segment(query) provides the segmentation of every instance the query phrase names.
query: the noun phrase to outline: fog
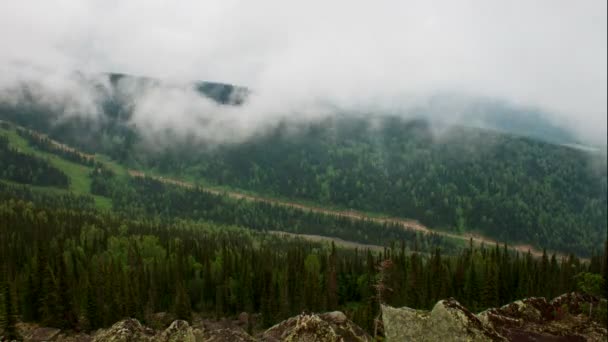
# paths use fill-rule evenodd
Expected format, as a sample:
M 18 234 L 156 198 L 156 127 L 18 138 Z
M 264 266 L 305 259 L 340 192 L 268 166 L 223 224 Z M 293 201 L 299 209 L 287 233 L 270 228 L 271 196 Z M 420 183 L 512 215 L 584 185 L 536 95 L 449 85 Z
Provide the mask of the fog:
M 379 113 L 383 112 L 408 114 L 412 108 L 423 107 L 442 93 L 460 99 L 489 98 L 502 100 L 515 106 L 538 108 L 548 121 L 570 130 L 584 143 L 606 145 L 607 109 L 606 1 L 596 0 L 567 1 L 563 0 L 513 1 L 485 0 L 453 1 L 310 1 L 295 3 L 283 1 L 162 1 L 158 0 L 40 1 L 21 0 L 0 2 L 0 73 L 0 100 L 16 102 L 23 100 L 18 84 L 32 84 L 37 102 L 64 110 L 66 115 L 98 115 L 100 110 L 100 87 L 92 87 L 90 80 L 108 91 L 108 81 L 100 73 L 117 72 L 163 79 L 166 84 L 120 85 L 125 95 L 131 97 L 134 110 L 133 123 L 152 136 L 168 128 L 180 134 L 192 134 L 213 141 L 242 141 L 284 120 L 299 122 L 318 120 L 333 112 Z M 245 86 L 253 91 L 245 105 L 240 107 L 220 106 L 196 93 L 186 84 L 194 80 L 217 81 Z M 467 105 L 460 100 L 445 102 L 438 115 L 453 124 L 463 120 Z

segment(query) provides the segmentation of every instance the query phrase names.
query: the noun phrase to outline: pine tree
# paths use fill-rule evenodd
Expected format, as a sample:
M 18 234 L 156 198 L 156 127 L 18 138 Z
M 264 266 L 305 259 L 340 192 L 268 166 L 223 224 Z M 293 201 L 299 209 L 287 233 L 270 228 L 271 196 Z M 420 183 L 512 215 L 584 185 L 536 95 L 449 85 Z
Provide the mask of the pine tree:
M 327 305 L 329 310 L 333 310 L 337 308 L 338 304 L 338 297 L 337 290 L 338 292 L 337 275 L 336 254 L 336 250 L 334 242 L 332 240 L 331 247 L 331 252 L 329 258 L 328 266 L 327 285 L 326 293 L 327 295 Z
M 176 287 L 175 304 L 175 308 L 174 310 L 177 318 L 184 320 L 191 320 L 191 305 L 189 296 L 183 282 L 179 281 Z
M 442 261 L 440 249 L 436 248 L 434 253 L 431 258 L 430 263 L 430 291 L 429 295 L 430 299 L 430 305 L 433 305 L 440 299 L 445 295 L 444 288 L 445 290 L 445 281 L 443 271 Z
M 422 297 L 421 288 L 423 284 L 422 263 L 418 254 L 419 253 L 413 253 L 410 258 L 410 265 L 411 265 L 407 280 L 407 294 L 406 292 L 407 300 L 407 305 L 414 308 L 420 308 L 423 302 Z
M 602 258 L 602 271 L 601 271 L 603 279 L 603 294 L 604 298 L 608 298 L 608 240 L 606 240 L 604 244 L 604 250 Z
M 4 318 L 3 322 L 2 327 L 4 331 L 4 336 L 8 341 L 15 340 L 19 340 L 20 337 L 16 329 L 16 323 L 15 314 L 13 308 L 13 301 L 10 287 L 10 283 L 6 280 L 3 287 L 4 311 Z
M 67 272 L 62 252 L 58 257 L 58 272 L 57 290 L 59 299 L 57 308 L 56 309 L 59 315 L 60 315 L 59 328 L 70 329 L 76 327 L 77 319 L 74 309 L 73 300 Z M 60 247 L 60 252 L 64 249 Z
M 60 327 L 62 326 L 60 321 L 58 309 L 60 301 L 57 290 L 58 286 L 56 283 L 50 264 L 47 264 L 42 275 L 42 289 L 40 313 L 40 320 L 46 325 L 53 327 Z
M 492 264 L 486 265 L 485 277 L 485 281 L 482 290 L 482 294 L 481 298 L 482 306 L 485 308 L 498 306 L 498 294 L 497 273 L 495 264 L 491 263 Z
M 86 295 L 87 300 L 86 305 L 86 315 L 88 322 L 88 326 L 90 330 L 94 330 L 100 327 L 101 319 L 100 321 L 99 311 L 97 303 L 97 297 L 95 293 L 96 284 L 94 280 L 93 275 L 90 275 L 88 284 L 87 282 Z
M 471 264 L 468 272 L 467 277 L 465 284 L 465 297 L 467 306 L 470 310 L 475 311 L 478 309 L 479 301 L 479 286 L 477 274 L 475 265 Z
M 36 276 L 33 280 L 32 291 L 32 298 L 29 299 L 30 304 L 33 308 L 33 314 L 32 321 L 42 321 L 45 313 L 45 300 L 46 294 L 45 281 L 48 270 L 48 261 L 45 253 L 42 247 L 42 243 L 39 242 L 37 247 L 36 260 Z
M 31 322 L 36 320 L 37 312 L 36 303 L 37 305 L 37 296 L 35 282 L 32 275 L 32 272 L 29 272 L 25 288 L 25 299 L 23 302 L 23 320 L 27 322 Z

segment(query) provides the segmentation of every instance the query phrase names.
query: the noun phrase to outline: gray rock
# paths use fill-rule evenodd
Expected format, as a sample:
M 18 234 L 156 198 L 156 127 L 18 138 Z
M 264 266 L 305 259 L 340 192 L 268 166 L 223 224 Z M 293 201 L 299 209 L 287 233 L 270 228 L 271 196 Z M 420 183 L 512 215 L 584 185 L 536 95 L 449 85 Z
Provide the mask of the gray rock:
M 37 342 L 40 341 L 54 341 L 60 333 L 61 331 L 60 329 L 44 327 L 40 327 L 33 330 L 29 335 L 24 338 L 27 341 Z
M 263 341 L 273 342 L 278 341 L 301 341 L 305 342 L 320 341 L 372 341 L 371 337 L 359 327 L 354 324 L 341 312 L 336 311 L 323 314 L 302 314 L 284 321 L 270 328 L 263 333 L 261 337 Z
M 533 297 L 511 303 L 499 308 L 494 308 L 481 312 L 478 316 L 483 323 L 511 341 L 607 341 L 608 334 L 605 327 L 581 314 L 581 307 L 586 303 L 596 303 L 597 299 L 587 295 L 572 293 L 557 297 L 548 303 L 545 298 Z
M 484 325 L 481 320 L 453 299 L 446 299 L 438 302 L 430 312 L 405 308 L 394 308 L 385 305 L 381 306 L 386 339 L 388 341 L 492 341 L 505 341 L 506 339 Z
M 189 323 L 183 320 L 176 320 L 165 330 L 161 334 L 156 340 L 160 342 L 195 342 L 195 336 L 192 328 Z
M 134 319 L 127 319 L 118 322 L 108 329 L 98 331 L 94 337 L 93 342 L 148 342 L 153 341 L 154 334 L 148 329 L 144 328 L 138 320 Z

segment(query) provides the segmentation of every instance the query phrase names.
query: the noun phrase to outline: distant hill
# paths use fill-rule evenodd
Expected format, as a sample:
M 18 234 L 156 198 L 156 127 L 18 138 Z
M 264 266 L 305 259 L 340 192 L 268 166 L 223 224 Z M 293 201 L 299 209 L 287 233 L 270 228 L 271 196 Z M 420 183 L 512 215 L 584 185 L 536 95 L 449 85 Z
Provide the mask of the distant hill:
M 405 119 L 399 115 L 374 114 L 373 118 L 361 114 L 341 113 L 315 123 L 302 124 L 296 131 L 285 121 L 243 143 L 207 146 L 204 141 L 184 138 L 171 144 L 151 147 L 142 137 L 142 132 L 130 122 L 132 104 L 119 93 L 123 81 L 139 84 L 155 83 L 159 80 L 111 74 L 109 78 L 112 89 L 106 97 L 103 114 L 99 116 L 64 116 L 55 110 L 32 103 L 0 106 L 0 118 L 44 133 L 85 153 L 106 155 L 126 167 L 255 192 L 267 196 L 307 201 L 321 205 L 414 219 L 432 228 L 458 233 L 477 233 L 499 240 L 585 255 L 600 249 L 607 227 L 607 185 L 605 155 L 595 155 L 575 146 L 578 142 L 565 131 L 546 122 L 539 111 L 520 111 L 504 103 L 488 101 L 469 103 L 459 108 L 457 125 L 449 125 L 450 105 L 438 100 L 407 115 L 418 119 Z M 231 85 L 212 83 L 192 83 L 193 88 L 222 105 L 245 105 L 249 90 Z M 433 122 L 446 117 L 445 123 Z
M 570 132 L 548 120 L 546 114 L 537 109 L 514 106 L 503 101 L 488 99 L 468 98 L 446 95 L 437 95 L 429 100 L 425 106 L 413 109 L 405 113 L 388 113 L 374 112 L 373 116 L 398 116 L 418 118 L 448 125 L 454 124 L 497 131 L 535 139 L 556 144 L 587 147 Z M 128 106 L 121 92 L 121 82 L 142 86 L 149 85 L 162 85 L 171 87 L 171 85 L 158 79 L 117 73 L 110 73 L 103 75 L 108 77 L 111 88 L 109 92 L 100 85 L 91 84 L 93 88 L 97 87 L 104 98 L 104 115 L 112 117 L 120 116 L 124 119 L 128 118 Z M 192 81 L 190 86 L 201 95 L 210 99 L 222 105 L 247 105 L 247 100 L 252 90 L 246 87 L 224 83 L 199 81 Z M 39 114 L 43 113 L 51 117 L 57 117 L 59 113 L 49 113 L 49 108 L 38 108 L 26 100 L 16 107 L 0 101 L 0 117 L 11 118 L 23 124 L 31 123 L 32 118 L 22 119 L 9 112 L 16 110 L 20 112 L 34 111 Z M 27 93 L 28 84 L 24 84 L 22 90 Z M 348 115 L 352 114 L 342 112 L 338 115 Z

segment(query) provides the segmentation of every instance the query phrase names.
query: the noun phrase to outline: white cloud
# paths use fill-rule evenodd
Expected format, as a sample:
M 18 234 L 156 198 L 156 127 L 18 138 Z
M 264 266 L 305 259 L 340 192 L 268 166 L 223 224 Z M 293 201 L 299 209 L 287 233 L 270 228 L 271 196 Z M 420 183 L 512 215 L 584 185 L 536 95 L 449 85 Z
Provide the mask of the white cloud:
M 297 110 L 301 117 L 320 116 L 319 103 L 329 103 L 346 109 L 363 108 L 371 110 L 408 108 L 434 94 L 443 92 L 501 98 L 515 103 L 542 108 L 552 121 L 573 130 L 587 141 L 606 144 L 606 60 L 606 2 L 598 0 L 557 0 L 369 1 L 184 1 L 139 0 L 55 1 L 8 0 L 0 3 L 0 61 L 3 73 L 0 87 L 20 78 L 21 69 L 14 64 L 36 65 L 57 75 L 66 75 L 70 69 L 90 72 L 115 71 L 175 80 L 205 80 L 229 82 L 250 87 L 256 94 L 249 107 L 240 110 L 220 109 L 229 112 L 218 119 L 213 116 L 219 109 L 186 93 L 178 94 L 173 90 L 168 94 L 146 93 L 137 114 L 140 121 L 158 127 L 168 125 L 209 134 L 226 135 L 220 128 L 226 126 L 245 131 L 245 136 Z M 216 125 L 206 126 L 193 119 L 193 110 L 204 110 Z

